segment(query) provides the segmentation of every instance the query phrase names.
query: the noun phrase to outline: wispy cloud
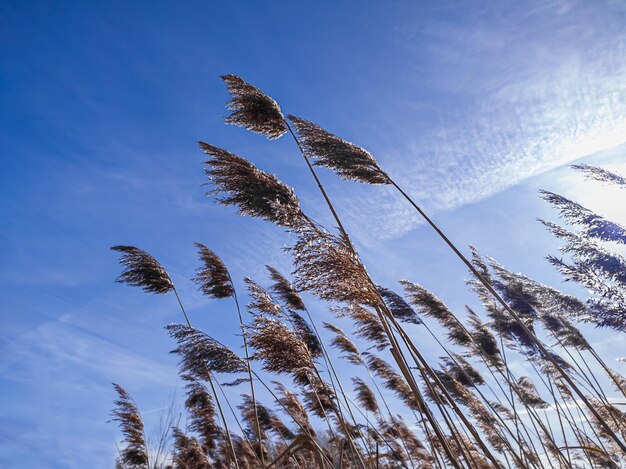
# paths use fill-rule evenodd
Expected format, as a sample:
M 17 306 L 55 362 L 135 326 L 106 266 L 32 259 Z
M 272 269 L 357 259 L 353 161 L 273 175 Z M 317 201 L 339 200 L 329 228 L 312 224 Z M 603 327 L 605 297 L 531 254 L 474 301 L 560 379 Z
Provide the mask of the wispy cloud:
M 171 385 L 175 367 L 165 365 L 156 360 L 134 353 L 126 346 L 114 342 L 99 335 L 95 329 L 73 325 L 71 315 L 64 315 L 57 320 L 43 323 L 34 330 L 12 340 L 4 348 L 0 365 L 0 372 L 5 379 L 36 382 L 52 380 L 56 382 L 56 386 L 76 390 L 87 390 L 90 384 L 103 380 L 85 379 L 84 373 L 95 374 L 107 381 L 113 379 L 124 380 L 131 384 L 151 383 L 161 385 Z M 97 327 L 98 318 L 92 318 L 92 324 Z
M 425 112 L 433 113 L 433 123 L 416 135 L 408 128 L 398 133 L 399 142 L 378 156 L 385 167 L 421 203 L 432 211 L 451 209 L 486 198 L 528 178 L 582 157 L 623 143 L 626 138 L 626 72 L 624 34 L 618 30 L 608 11 L 594 10 L 574 2 L 554 2 L 542 7 L 500 17 L 497 11 L 478 12 L 467 22 L 438 22 L 420 30 L 405 29 L 398 32 L 399 40 L 414 46 L 426 42 L 430 49 L 418 52 L 432 61 L 438 81 L 426 82 L 445 106 L 445 100 L 453 96 L 458 105 L 441 109 L 425 107 Z M 362 238 L 394 238 L 411 230 L 419 222 L 392 191 L 383 191 L 352 203 L 357 226 L 365 226 Z M 354 189 L 345 195 L 354 201 Z

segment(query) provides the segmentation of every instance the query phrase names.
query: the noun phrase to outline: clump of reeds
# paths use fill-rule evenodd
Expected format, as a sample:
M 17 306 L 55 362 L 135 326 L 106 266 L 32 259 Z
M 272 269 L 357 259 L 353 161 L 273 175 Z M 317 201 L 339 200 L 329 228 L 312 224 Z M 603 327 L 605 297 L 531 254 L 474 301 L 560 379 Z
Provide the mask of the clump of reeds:
M 378 163 L 371 153 L 307 120 L 289 115 L 288 121 L 276 101 L 238 76 L 224 75 L 230 95 L 228 122 L 274 139 L 290 134 L 335 221 L 336 230 L 326 228 L 306 216 L 294 191 L 273 174 L 261 170 L 246 159 L 212 145 L 200 142 L 213 199 L 223 205 L 236 207 L 238 214 L 260 218 L 286 229 L 294 243 L 286 250 L 293 260 L 293 283 L 273 267 L 268 267 L 270 287 L 246 277 L 244 281 L 250 300 L 245 318 L 239 303 L 236 282 L 220 257 L 208 247 L 196 242 L 201 264 L 192 280 L 207 298 L 229 301 L 237 315 L 243 355 L 221 342 L 212 329 L 209 334 L 192 325 L 170 275 L 154 257 L 137 247 L 115 246 L 124 269 L 117 281 L 157 294 L 174 292 L 186 322 L 165 327 L 175 343 L 186 393 L 184 423 L 173 428 L 169 467 L 178 468 L 400 468 L 463 468 L 622 467 L 626 462 L 626 417 L 615 401 L 615 392 L 626 398 L 626 380 L 606 364 L 574 322 L 590 322 L 622 333 L 626 328 L 626 261 L 606 243 L 626 243 L 626 229 L 567 198 L 544 190 L 542 194 L 570 228 L 551 221 L 541 221 L 564 245 L 561 252 L 570 259 L 549 256 L 549 260 L 568 280 L 580 283 L 591 293 L 584 301 L 510 270 L 471 247 L 469 258 Z M 481 307 L 449 308 L 439 297 L 419 284 L 403 280 L 404 295 L 376 284 L 367 270 L 341 216 L 317 175 L 317 166 L 330 169 L 343 179 L 392 186 L 430 225 L 469 271 L 468 285 L 478 298 Z M 125 441 L 118 460 L 118 467 L 156 469 L 166 466 L 151 458 L 139 410 L 127 391 L 115 385 L 118 395 L 113 416 L 120 424 Z M 345 329 L 324 320 L 323 335 L 316 326 L 322 305 L 309 312 L 304 292 L 326 301 L 328 312 L 350 325 Z M 590 180 L 625 188 L 624 177 L 590 165 L 573 165 Z M 265 394 L 262 405 L 256 398 L 260 387 Z M 229 383 L 220 383 L 223 375 L 230 375 Z

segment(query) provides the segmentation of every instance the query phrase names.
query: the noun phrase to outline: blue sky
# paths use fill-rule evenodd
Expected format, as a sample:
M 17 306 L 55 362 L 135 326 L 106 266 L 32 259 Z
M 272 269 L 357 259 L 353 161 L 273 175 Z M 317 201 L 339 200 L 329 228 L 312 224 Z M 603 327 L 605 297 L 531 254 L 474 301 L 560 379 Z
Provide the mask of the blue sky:
M 177 391 L 176 358 L 166 353 L 174 347 L 162 326 L 181 319 L 173 297 L 153 297 L 112 282 L 120 271 L 111 244 L 134 244 L 154 254 L 170 271 L 196 324 L 236 348 L 236 318 L 231 304 L 205 300 L 188 282 L 196 266 L 194 241 L 204 242 L 222 256 L 243 291 L 241 279 L 247 275 L 266 283 L 265 263 L 289 272 L 289 258 L 281 251 L 290 239 L 279 229 L 257 220 L 239 218 L 206 198 L 198 139 L 243 155 L 295 187 L 306 211 L 329 226 L 333 225 L 291 142 L 286 139 L 272 142 L 222 123 L 227 96 L 218 75 L 236 72 L 273 96 L 287 112 L 305 117 L 370 150 L 389 173 L 427 208 L 460 245 L 472 244 L 510 268 L 559 287 L 562 281 L 543 258 L 558 246 L 534 219 L 554 215 L 536 195 L 539 187 L 565 194 L 624 224 L 626 215 L 611 190 L 583 180 L 563 166 L 579 158 L 626 174 L 626 9 L 621 2 L 538 1 L 534 2 L 330 2 L 16 2 L 0 1 L 0 153 L 4 161 L 0 177 L 0 395 L 0 467 L 112 467 L 118 433 L 115 425 L 106 422 L 114 395 L 110 383 L 116 381 L 131 391 L 152 425 Z M 458 311 L 471 299 L 464 286 L 465 271 L 390 189 L 339 182 L 331 173 L 322 174 L 375 280 L 395 288 L 401 277 L 424 284 Z M 599 349 L 611 360 L 624 340 L 588 329 Z M 308 298 L 320 320 L 330 318 L 321 305 Z M 438 351 L 427 343 L 422 346 L 436 358 Z

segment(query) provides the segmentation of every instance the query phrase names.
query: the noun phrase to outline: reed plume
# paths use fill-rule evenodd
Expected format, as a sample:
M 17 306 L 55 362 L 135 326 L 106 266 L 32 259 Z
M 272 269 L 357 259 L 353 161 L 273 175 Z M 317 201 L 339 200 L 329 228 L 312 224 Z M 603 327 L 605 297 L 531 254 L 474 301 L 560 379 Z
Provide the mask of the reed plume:
M 361 365 L 365 363 L 356 345 L 345 333 L 342 329 L 332 324 L 325 322 L 324 327 L 335 334 L 330 343 L 334 347 L 339 350 L 342 355 L 341 356 L 354 365 Z
M 116 282 L 141 287 L 145 291 L 149 293 L 163 294 L 173 290 L 174 286 L 168 274 L 155 258 L 146 252 L 136 247 L 119 245 L 111 247 L 111 249 L 122 253 L 119 263 L 125 268 L 121 275 L 116 280 Z
M 388 363 L 375 355 L 368 353 L 366 357 L 368 368 L 371 370 L 382 379 L 385 387 L 390 390 L 409 408 L 413 410 L 420 410 L 415 399 L 414 393 L 400 374 L 396 373 Z
M 214 466 L 217 469 L 231 469 L 235 464 L 241 469 L 258 469 L 258 457 L 255 449 L 249 441 L 237 435 L 233 434 L 230 437 L 233 443 L 234 451 L 230 450 L 227 444 L 221 443 L 219 449 L 219 456 Z
M 335 171 L 340 178 L 371 184 L 389 184 L 389 178 L 380 167 L 373 156 L 364 149 L 342 139 L 307 120 L 290 115 L 289 118 L 294 125 L 298 134 L 300 143 L 308 157 L 314 161 L 314 165 L 325 167 Z
M 353 377 L 352 380 L 356 396 L 356 401 L 360 404 L 362 408 L 374 414 L 380 414 L 380 409 L 377 400 L 374 393 L 371 389 L 362 379 L 357 377 Z
M 261 432 L 272 432 L 281 438 L 286 439 L 293 439 L 294 435 L 274 412 L 267 407 L 257 402 L 255 411 L 255 404 L 250 396 L 246 394 L 242 394 L 242 400 L 238 407 L 244 420 L 245 420 L 251 432 L 257 432 L 256 426 L 257 414 Z M 259 441 L 266 438 L 267 434 L 255 435 Z
M 585 164 L 576 164 L 569 166 L 573 169 L 582 172 L 587 179 L 613 184 L 621 188 L 626 188 L 626 178 L 602 168 Z
M 308 222 L 297 230 L 298 240 L 290 250 L 294 257 L 295 275 L 294 287 L 300 291 L 310 291 L 322 299 L 330 301 L 366 304 L 379 304 L 379 294 L 372 285 L 363 266 L 354 253 L 348 240 L 342 236 L 336 236 Z
M 301 223 L 303 216 L 298 200 L 293 190 L 279 180 L 276 176 L 260 170 L 247 160 L 215 146 L 200 141 L 199 145 L 203 152 L 212 158 L 205 162 L 205 172 L 211 182 L 215 187 L 209 194 L 214 195 L 221 204 L 226 206 L 233 205 L 237 206 L 238 214 L 254 217 L 258 217 L 284 227 L 295 227 Z
M 221 76 L 222 80 L 226 83 L 227 89 L 231 96 L 231 100 L 227 103 L 227 107 L 232 113 L 224 120 L 229 124 L 237 125 L 253 132 L 266 135 L 270 139 L 277 139 L 287 131 L 287 124 L 279 106 L 274 100 L 255 87 L 236 75 L 230 74 Z
M 353 321 L 355 326 L 354 330 L 354 334 L 358 337 L 372 344 L 377 350 L 384 350 L 390 346 L 387 335 L 381 322 L 379 316 L 360 304 L 356 303 L 352 303 L 347 306 L 332 308 L 336 315 L 340 317 L 348 317 Z
M 404 322 L 417 325 L 422 324 L 422 321 L 414 310 L 400 295 L 395 292 L 380 285 L 377 285 L 377 289 L 394 318 Z
M 331 385 L 316 375 L 308 373 L 306 386 L 303 385 L 302 395 L 305 406 L 309 412 L 321 419 L 328 419 L 329 414 L 340 415 L 337 403 L 337 397 Z M 347 425 L 347 422 L 341 422 L 340 428 L 343 430 Z
M 261 361 L 264 370 L 279 374 L 290 374 L 298 376 L 305 375 L 314 367 L 311 357 L 308 352 L 306 343 L 292 330 L 276 319 L 262 316 L 257 316 L 248 328 L 249 336 L 249 344 L 254 352 L 252 359 Z
M 472 338 L 456 317 L 440 299 L 420 285 L 404 280 L 400 281 L 403 286 L 409 302 L 418 309 L 418 314 L 436 319 L 447 331 L 447 338 L 458 345 L 467 346 L 472 342 Z
M 600 276 L 591 268 L 582 264 L 578 263 L 569 264 L 560 259 L 553 256 L 547 256 L 548 261 L 563 275 L 566 280 L 572 281 L 580 284 L 596 295 L 587 299 L 587 302 L 591 313 L 587 319 L 596 323 L 600 326 L 607 327 L 620 331 L 625 331 L 626 327 L 624 323 L 624 311 L 626 311 L 626 295 L 623 289 L 612 284 Z
M 432 457 L 426 449 L 424 445 L 417 437 L 414 432 L 410 429 L 405 421 L 399 416 L 392 416 L 385 427 L 386 431 L 385 434 L 392 436 L 401 440 L 410 460 L 419 461 L 418 467 L 426 469 L 433 466 L 429 465 L 434 461 Z
M 240 307 L 230 273 L 221 259 L 212 251 L 203 245 L 196 243 L 200 251 L 200 256 L 203 262 L 203 266 L 198 270 L 194 281 L 199 284 L 201 289 L 207 296 L 215 298 L 226 298 L 230 297 L 234 300 L 240 325 L 248 375 L 247 380 L 239 378 L 235 382 L 230 384 L 235 385 L 248 381 L 251 389 L 253 409 L 256 409 L 256 398 L 245 329 Z M 264 466 L 263 451 L 263 444 L 259 440 L 258 446 L 262 466 Z M 261 435 L 260 425 L 257 418 L 257 435 Z
M 297 311 L 301 311 L 305 310 L 305 305 L 300 295 L 292 283 L 288 280 L 276 269 L 270 266 L 266 266 L 269 272 L 271 277 L 274 282 L 270 288 L 271 292 L 278 296 L 287 306 L 290 309 Z
M 244 280 L 247 286 L 248 293 L 252 300 L 247 306 L 252 315 L 266 315 L 275 317 L 279 317 L 283 315 L 282 307 L 276 303 L 268 292 L 256 282 L 250 278 L 246 277 Z
M 453 358 L 444 357 L 442 361 L 447 373 L 451 374 L 460 384 L 467 387 L 481 385 L 486 382 L 478 370 L 473 367 L 464 357 L 456 353 L 450 355 Z
M 524 376 L 519 378 L 517 382 L 519 388 L 522 392 L 520 399 L 526 404 L 534 408 L 543 409 L 549 407 L 549 404 L 539 396 L 539 394 L 533 382 L 528 376 Z
M 581 227 L 581 233 L 592 238 L 596 238 L 605 241 L 614 241 L 622 244 L 626 244 L 626 230 L 618 224 L 610 221 L 575 202 L 560 195 L 542 189 L 540 192 L 541 197 L 555 207 L 568 224 L 577 225 Z
M 177 324 L 166 325 L 169 335 L 177 341 L 179 347 L 171 353 L 177 353 L 181 358 L 180 366 L 181 374 L 190 376 L 196 379 L 211 380 L 211 372 L 224 373 L 232 373 L 247 372 L 247 367 L 244 361 L 227 347 L 205 333 L 201 331 L 185 325 Z
M 222 431 L 217 422 L 216 417 L 216 409 L 213 403 L 213 399 L 204 385 L 200 382 L 188 377 L 189 382 L 186 386 L 186 395 L 185 406 L 189 414 L 189 418 L 188 429 L 196 433 L 200 438 L 201 446 L 206 454 L 213 456 L 217 446 L 218 441 L 222 435 Z
M 149 459 L 147 446 L 144 429 L 144 424 L 138 409 L 132 397 L 120 386 L 114 383 L 113 385 L 119 397 L 114 402 L 115 408 L 112 412 L 113 420 L 119 422 L 126 446 L 120 452 L 119 461 L 124 468 L 133 469 L 149 469 Z
M 173 428 L 172 432 L 174 438 L 173 469 L 211 469 L 212 466 L 198 441 L 194 438 L 184 434 L 179 428 Z
M 477 350 L 480 355 L 484 357 L 489 364 L 497 369 L 501 368 L 503 365 L 501 358 L 501 352 L 496 338 L 491 332 L 486 324 L 482 322 L 478 315 L 470 308 L 466 306 L 466 308 L 468 315 L 468 322 L 470 326 L 472 339 L 472 347 Z
M 571 232 L 554 223 L 548 221 L 540 220 L 550 231 L 556 237 L 566 242 L 560 249 L 561 252 L 569 254 L 575 259 L 577 265 L 584 266 L 592 270 L 596 273 L 614 282 L 620 283 L 622 287 L 626 287 L 626 261 L 623 257 L 616 253 L 611 252 L 592 240 L 579 234 Z
M 290 322 L 292 325 L 294 330 L 300 337 L 306 345 L 310 354 L 313 359 L 319 358 L 323 356 L 323 352 L 322 345 L 316 334 L 308 323 L 304 318 L 294 311 L 290 311 L 288 314 Z
M 289 390 L 280 382 L 274 382 L 280 397 L 278 397 L 278 402 L 288 410 L 292 418 L 297 423 L 300 430 L 314 438 L 316 434 L 309 420 L 309 417 L 306 409 L 303 403 L 298 398 L 297 394 Z
M 225 265 L 219 256 L 206 246 L 200 243 L 194 243 L 198 249 L 200 258 L 202 262 L 202 266 L 197 270 L 196 275 L 193 280 L 204 294 L 209 297 L 219 299 L 231 297 L 234 293 L 234 289 L 230 275 Z

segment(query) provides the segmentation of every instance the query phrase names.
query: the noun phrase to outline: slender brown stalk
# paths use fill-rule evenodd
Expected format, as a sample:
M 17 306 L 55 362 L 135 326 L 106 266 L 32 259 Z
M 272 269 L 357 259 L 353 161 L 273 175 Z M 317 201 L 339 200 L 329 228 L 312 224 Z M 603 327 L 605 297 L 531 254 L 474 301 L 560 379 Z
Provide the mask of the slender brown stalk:
M 235 290 L 233 289 L 232 298 L 234 299 L 238 315 L 241 330 L 247 366 L 247 369 L 250 382 L 251 396 L 254 412 L 258 438 L 261 467 L 265 466 L 262 435 L 261 430 L 256 400 L 256 396 L 254 386 L 254 381 L 251 369 L 251 362 L 248 347 L 245 327 L 239 304 Z M 232 279 L 229 274 L 230 282 L 232 286 Z

